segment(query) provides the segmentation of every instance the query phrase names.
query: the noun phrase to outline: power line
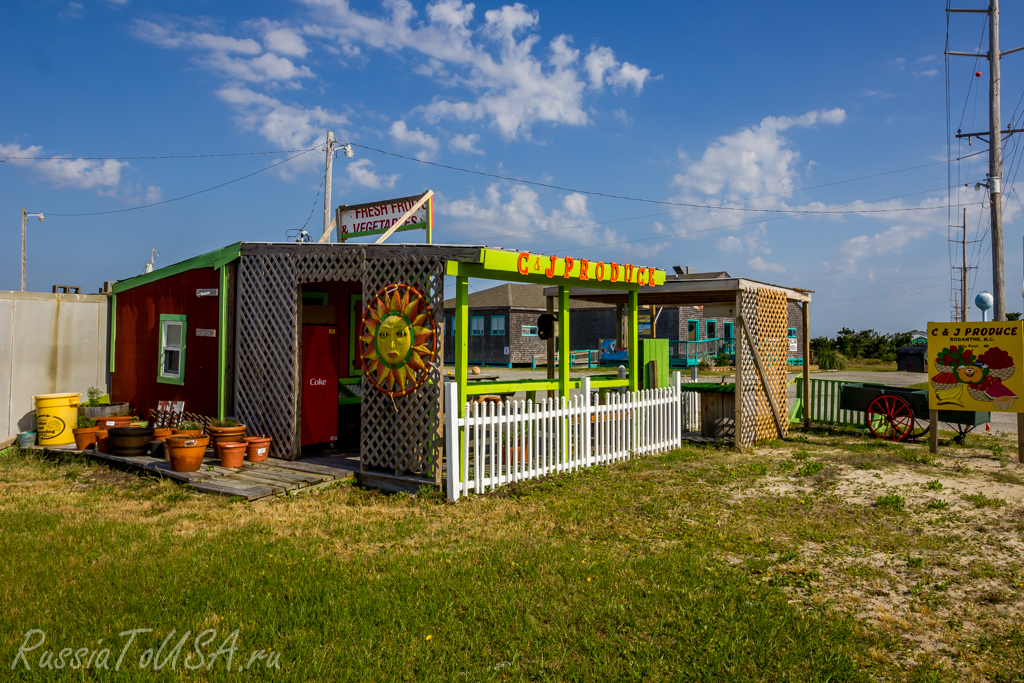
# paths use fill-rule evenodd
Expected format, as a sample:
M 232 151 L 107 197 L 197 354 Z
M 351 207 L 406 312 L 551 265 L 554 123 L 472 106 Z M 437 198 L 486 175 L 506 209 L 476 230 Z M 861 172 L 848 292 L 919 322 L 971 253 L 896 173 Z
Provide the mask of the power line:
M 105 157 L 81 157 L 63 156 L 41 157 L 7 156 L 2 159 L 0 163 L 10 160 L 33 161 L 48 161 L 52 160 L 65 161 L 95 161 L 116 160 L 120 161 L 139 160 L 156 160 L 187 159 L 229 157 L 264 155 L 284 154 L 311 151 L 319 148 L 251 152 L 185 155 L 147 156 Z
M 876 294 L 867 295 L 856 297 L 852 297 L 844 299 L 826 300 L 817 303 L 832 303 L 870 298 L 881 296 L 890 296 L 894 294 L 898 294 L 922 291 L 934 288 L 940 286 L 945 286 L 945 282 L 929 285 L 924 287 L 901 290 L 893 292 L 884 292 Z
M 762 209 L 693 203 L 689 202 L 677 202 L 634 197 L 572 188 L 516 178 L 424 160 L 355 143 L 350 143 L 355 147 L 414 162 L 440 168 L 529 185 L 593 196 L 652 204 L 688 207 L 694 209 L 702 209 L 759 213 L 775 213 L 809 215 L 850 214 L 882 213 L 937 210 L 945 207 L 904 207 L 900 208 L 867 210 L 847 209 L 812 210 L 800 209 Z M 934 162 L 940 164 L 946 162 Z
M 129 212 L 162 205 L 178 201 L 212 191 L 243 180 L 286 163 L 313 150 L 308 149 L 271 165 L 240 177 L 208 188 L 170 199 L 145 205 L 115 210 L 84 213 L 63 213 L 45 212 L 47 216 L 66 217 L 82 217 L 115 214 Z

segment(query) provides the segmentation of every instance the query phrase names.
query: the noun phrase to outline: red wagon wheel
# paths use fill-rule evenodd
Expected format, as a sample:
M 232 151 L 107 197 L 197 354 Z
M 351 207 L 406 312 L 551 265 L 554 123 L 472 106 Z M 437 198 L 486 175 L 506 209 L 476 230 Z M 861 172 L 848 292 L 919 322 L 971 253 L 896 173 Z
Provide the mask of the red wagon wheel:
M 899 396 L 891 395 L 882 395 L 873 400 L 869 406 L 866 414 L 868 427 L 872 435 L 878 438 L 894 441 L 903 441 L 915 431 L 915 418 L 911 407 L 908 402 Z

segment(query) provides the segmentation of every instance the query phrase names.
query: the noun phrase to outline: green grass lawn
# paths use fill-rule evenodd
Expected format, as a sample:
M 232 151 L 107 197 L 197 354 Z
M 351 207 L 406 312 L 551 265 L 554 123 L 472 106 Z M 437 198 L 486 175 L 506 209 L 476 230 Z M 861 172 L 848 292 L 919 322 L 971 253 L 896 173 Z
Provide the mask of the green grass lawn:
M 746 494 L 772 477 L 827 482 L 831 466 L 808 465 L 835 449 L 837 462 L 905 462 L 885 449 L 836 450 L 827 438 L 819 442 L 775 444 L 774 456 L 741 456 L 711 447 L 688 447 L 673 453 L 509 487 L 451 505 L 436 496 L 387 495 L 346 485 L 255 503 L 236 502 L 76 460 L 52 461 L 13 448 L 0 454 L 0 646 L 5 680 L 50 680 L 58 672 L 38 668 L 46 650 L 83 649 L 83 661 L 109 646 L 109 670 L 66 670 L 75 680 L 188 680 L 387 681 L 396 680 L 789 681 L 950 680 L 948 666 L 929 656 L 906 657 L 907 644 L 898 636 L 835 607 L 817 569 L 794 562 L 804 544 L 894 549 L 900 556 L 952 545 L 913 531 L 903 512 L 839 502 L 826 494 Z M 997 649 L 1010 682 L 1020 660 L 1020 635 Z M 153 672 L 152 651 L 167 639 L 161 661 L 182 641 L 175 664 Z M 46 632 L 42 645 L 15 661 L 30 629 Z M 209 658 L 237 628 L 231 673 L 226 671 L 226 654 Z M 118 633 L 144 628 L 113 672 L 127 639 Z M 192 642 L 203 631 L 201 661 Z M 984 514 L 1007 514 L 992 506 Z

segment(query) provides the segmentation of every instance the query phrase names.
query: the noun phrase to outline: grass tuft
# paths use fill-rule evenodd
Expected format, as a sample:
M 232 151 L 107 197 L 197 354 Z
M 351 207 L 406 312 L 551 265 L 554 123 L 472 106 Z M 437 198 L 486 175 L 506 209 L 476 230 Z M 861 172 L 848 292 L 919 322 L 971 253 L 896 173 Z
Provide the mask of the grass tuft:
M 875 506 L 880 509 L 892 511 L 899 511 L 905 508 L 905 501 L 903 497 L 897 494 L 888 494 L 890 495 L 879 496 L 876 500 Z

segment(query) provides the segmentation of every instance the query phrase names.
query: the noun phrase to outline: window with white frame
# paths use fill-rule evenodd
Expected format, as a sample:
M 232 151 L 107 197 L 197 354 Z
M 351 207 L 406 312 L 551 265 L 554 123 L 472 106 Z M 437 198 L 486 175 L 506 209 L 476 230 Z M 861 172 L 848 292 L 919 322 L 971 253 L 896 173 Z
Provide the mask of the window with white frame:
M 506 332 L 506 320 L 504 315 L 492 315 L 491 318 L 490 334 L 493 336 L 505 336 Z
M 184 315 L 165 315 L 160 316 L 160 348 L 158 381 L 164 383 L 183 384 L 185 358 L 186 320 Z

